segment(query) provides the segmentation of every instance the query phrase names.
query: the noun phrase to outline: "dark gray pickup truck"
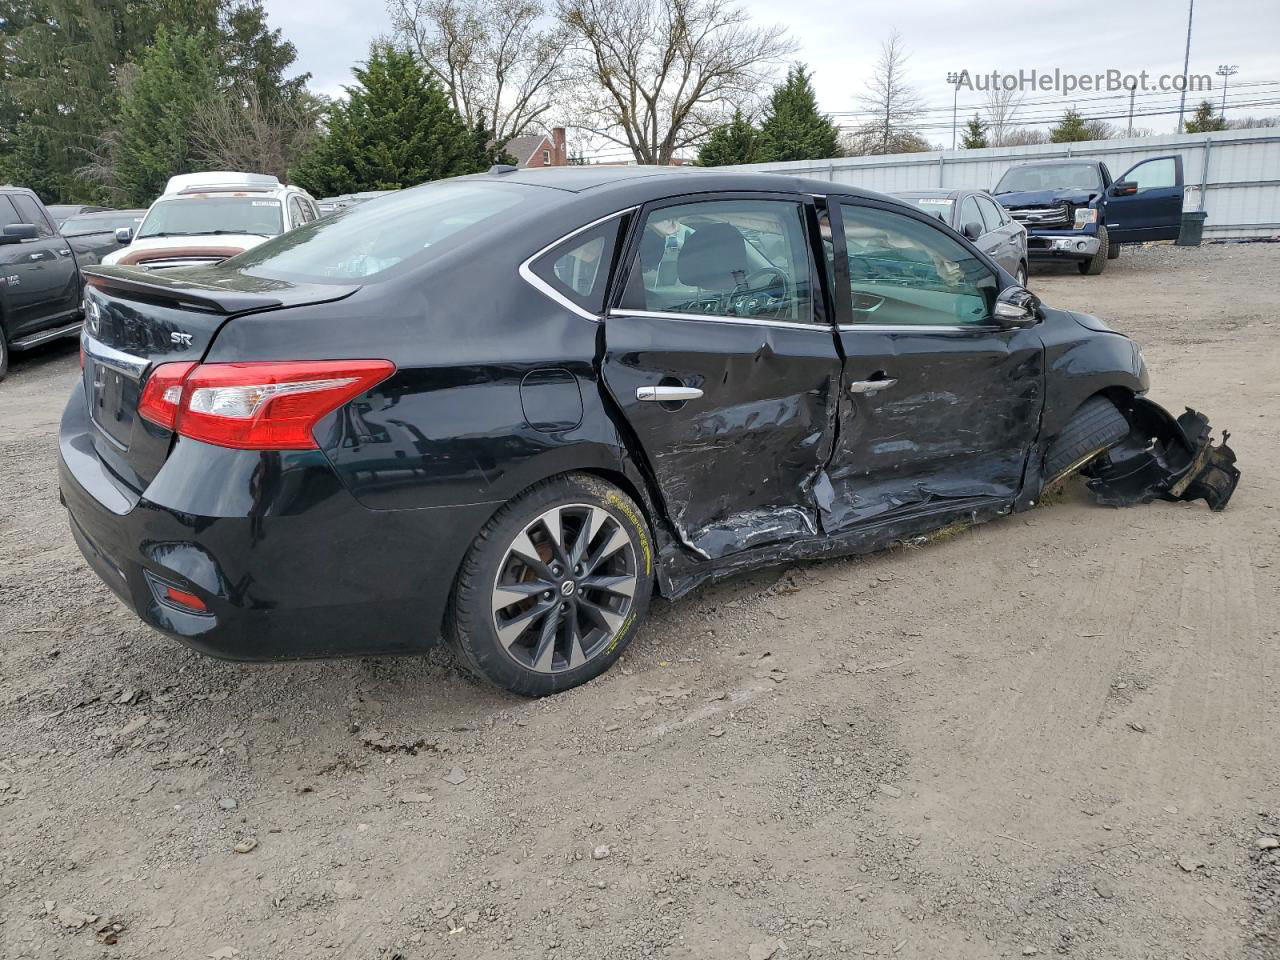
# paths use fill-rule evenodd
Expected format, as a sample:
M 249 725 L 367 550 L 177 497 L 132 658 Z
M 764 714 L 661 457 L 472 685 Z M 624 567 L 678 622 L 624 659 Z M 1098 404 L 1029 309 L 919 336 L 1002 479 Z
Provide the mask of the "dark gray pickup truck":
M 10 352 L 24 350 L 56 338 L 78 334 L 82 317 L 82 280 L 76 256 L 67 240 L 60 234 L 53 219 L 34 192 L 20 187 L 0 186 L 0 380 L 7 374 Z

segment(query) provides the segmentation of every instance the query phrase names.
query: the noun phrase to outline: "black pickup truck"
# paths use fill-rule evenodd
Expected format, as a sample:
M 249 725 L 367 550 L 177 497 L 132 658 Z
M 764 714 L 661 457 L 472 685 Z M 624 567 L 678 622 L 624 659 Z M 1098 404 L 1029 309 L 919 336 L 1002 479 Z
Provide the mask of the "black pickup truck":
M 75 254 L 34 192 L 20 187 L 0 186 L 0 380 L 7 374 L 10 352 L 23 350 L 60 337 L 75 335 L 79 332 L 82 318 L 82 279 Z
M 1028 162 L 1011 165 L 991 192 L 1026 229 L 1028 253 L 1031 260 L 1066 259 L 1075 260 L 1082 275 L 1102 274 L 1108 259 L 1119 257 L 1121 244 L 1178 238 L 1180 230 L 1183 200 L 1183 163 L 1179 155 L 1149 158 L 1130 167 L 1120 179 L 1113 179 L 1104 162 L 1084 159 L 1060 159 Z

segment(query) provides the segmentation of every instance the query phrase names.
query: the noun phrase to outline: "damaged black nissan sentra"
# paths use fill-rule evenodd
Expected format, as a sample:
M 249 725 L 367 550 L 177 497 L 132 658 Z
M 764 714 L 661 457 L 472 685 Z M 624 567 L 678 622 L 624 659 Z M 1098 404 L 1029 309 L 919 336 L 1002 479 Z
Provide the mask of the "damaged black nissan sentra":
M 560 691 L 599 674 L 618 658 L 643 621 L 653 590 L 673 598 L 708 580 L 779 560 L 866 552 L 957 522 L 977 522 L 1034 506 L 1046 486 L 1081 468 L 1103 503 L 1202 498 L 1222 508 L 1238 479 L 1230 448 L 1210 442 L 1207 420 L 1191 410 L 1176 419 L 1146 398 L 1148 378 L 1139 347 L 1095 318 L 1047 308 L 965 239 L 924 212 L 871 192 L 775 175 L 616 168 L 530 172 L 497 167 L 488 174 L 428 184 L 321 218 L 216 266 L 150 272 L 112 267 L 89 271 L 81 378 L 62 418 L 60 483 L 76 541 L 95 572 L 150 625 L 207 653 L 243 660 L 421 652 L 444 634 L 465 666 L 496 684 L 530 696 Z

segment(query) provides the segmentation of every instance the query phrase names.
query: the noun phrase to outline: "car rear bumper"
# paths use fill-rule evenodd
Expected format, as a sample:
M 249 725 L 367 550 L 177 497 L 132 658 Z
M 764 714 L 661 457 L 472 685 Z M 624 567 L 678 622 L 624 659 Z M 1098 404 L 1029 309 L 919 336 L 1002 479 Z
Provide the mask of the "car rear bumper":
M 60 433 L 59 483 L 74 539 L 92 570 L 149 625 L 205 653 L 238 661 L 416 653 L 436 642 L 458 566 L 475 534 L 495 509 L 491 504 L 381 512 L 363 507 L 344 488 L 321 453 L 262 454 L 228 450 L 182 439 L 143 496 L 132 495 L 92 454 L 82 392 L 77 389 L 66 409 Z M 195 613 L 166 599 L 168 586 L 197 597 L 208 609 Z
M 1044 259 L 1065 258 L 1088 259 L 1097 254 L 1099 247 L 1099 238 L 1095 235 L 1073 233 L 1060 235 L 1042 234 L 1029 234 L 1027 238 L 1028 255 L 1033 259 Z

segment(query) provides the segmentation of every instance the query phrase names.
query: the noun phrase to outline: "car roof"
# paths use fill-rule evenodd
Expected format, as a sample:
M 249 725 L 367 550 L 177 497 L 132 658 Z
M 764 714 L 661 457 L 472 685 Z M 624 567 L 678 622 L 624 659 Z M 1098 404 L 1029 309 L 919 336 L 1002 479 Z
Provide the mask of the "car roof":
M 147 210 L 143 209 L 101 210 L 96 210 L 74 214 L 75 219 L 93 220 L 102 219 L 115 219 L 120 217 L 133 215 L 139 217 L 144 216 Z
M 908 191 L 896 191 L 891 195 L 900 198 L 909 199 L 933 197 L 954 199 L 965 193 L 972 192 L 980 192 L 967 189 L 917 189 Z
M 495 168 L 488 173 L 468 178 L 540 186 L 576 193 L 604 194 L 641 191 L 656 199 L 671 194 L 712 190 L 790 191 L 822 195 L 831 192 L 855 196 L 876 197 L 881 195 L 848 185 L 781 174 L 726 169 L 653 166 L 570 165 L 561 167 L 533 168 Z
M 1055 158 L 1035 160 L 1019 161 L 1011 164 L 1010 167 L 1016 167 L 1050 165 L 1060 165 L 1066 163 L 1095 164 L 1101 162 L 1093 159 L 1075 157 L 1063 157 L 1059 158 Z

